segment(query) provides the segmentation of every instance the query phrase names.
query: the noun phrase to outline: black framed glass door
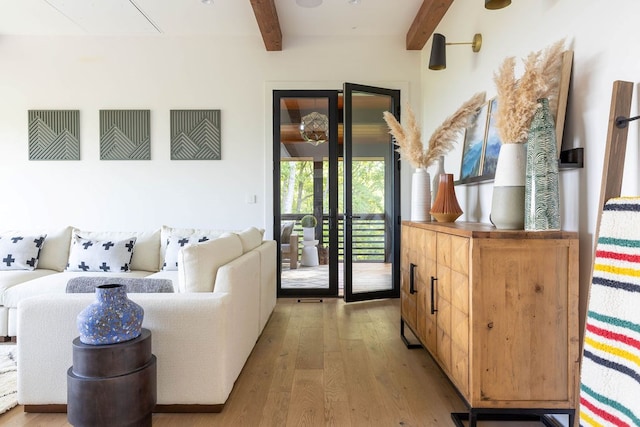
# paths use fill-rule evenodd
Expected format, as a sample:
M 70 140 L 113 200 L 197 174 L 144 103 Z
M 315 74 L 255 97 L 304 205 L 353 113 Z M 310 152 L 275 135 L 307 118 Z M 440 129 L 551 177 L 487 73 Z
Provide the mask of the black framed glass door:
M 399 248 L 400 208 L 399 155 L 395 152 L 382 112 L 389 111 L 399 118 L 400 91 L 346 83 L 343 91 L 299 90 L 274 90 L 273 95 L 273 140 L 274 236 L 278 243 L 278 296 L 312 297 L 344 295 L 346 301 L 399 297 Z
M 278 296 L 314 297 L 319 296 L 338 296 L 338 162 L 340 121 L 338 111 L 338 91 L 306 90 L 277 90 L 273 92 L 274 202 L 274 236 L 278 243 Z
M 344 152 L 343 156 L 344 176 L 344 254 L 343 258 L 344 278 L 344 297 L 347 302 L 382 298 L 399 297 L 400 173 L 399 155 L 394 149 L 383 115 L 383 111 L 389 111 L 399 119 L 400 91 L 348 83 L 344 84 Z

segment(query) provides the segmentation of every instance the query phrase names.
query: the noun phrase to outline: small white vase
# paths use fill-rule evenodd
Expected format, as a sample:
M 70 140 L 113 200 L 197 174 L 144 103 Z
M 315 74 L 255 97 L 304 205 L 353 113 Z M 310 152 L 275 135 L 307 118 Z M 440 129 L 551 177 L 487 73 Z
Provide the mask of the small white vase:
M 503 144 L 500 149 L 495 173 L 490 220 L 498 229 L 515 230 L 524 229 L 525 172 L 526 168 L 526 144 L 516 143 Z
M 431 219 L 430 213 L 431 205 L 430 175 L 425 168 L 417 168 L 414 172 L 412 177 L 411 198 L 411 221 L 430 221 Z
M 431 203 L 433 207 L 435 201 L 440 183 L 440 175 L 445 174 L 444 165 L 444 156 L 440 156 L 436 161 L 436 168 L 434 172 L 433 177 L 431 189 Z
M 311 241 L 315 240 L 315 227 L 303 227 L 303 240 L 306 241 Z

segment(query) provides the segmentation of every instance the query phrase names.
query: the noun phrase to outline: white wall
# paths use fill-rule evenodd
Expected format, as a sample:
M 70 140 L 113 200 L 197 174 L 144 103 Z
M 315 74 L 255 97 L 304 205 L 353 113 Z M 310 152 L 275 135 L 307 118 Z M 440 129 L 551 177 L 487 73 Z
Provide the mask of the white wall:
M 420 52 L 404 50 L 404 39 L 362 38 L 285 39 L 283 52 L 266 52 L 260 38 L 229 38 L 144 37 L 132 38 L 2 36 L 0 40 L 0 181 L 4 190 L 0 205 L 0 229 L 73 225 L 85 229 L 127 230 L 158 228 L 162 225 L 238 229 L 253 225 L 271 229 L 272 220 L 271 177 L 271 106 L 270 89 L 307 88 L 341 89 L 341 82 L 389 84 L 403 89 L 403 100 L 412 99 L 419 110 Z M 28 109 L 80 109 L 81 161 L 28 161 L 27 114 Z M 169 110 L 192 109 L 220 109 L 222 118 L 222 161 L 170 161 Z M 151 113 L 151 161 L 99 161 L 99 109 L 149 109 Z M 254 195 L 258 203 L 248 205 L 246 198 Z
M 593 0 L 519 0 L 501 11 L 485 11 L 480 0 L 456 0 L 437 30 L 451 41 L 470 41 L 475 32 L 483 33 L 483 49 L 475 55 L 468 46 L 449 46 L 446 71 L 428 71 L 429 40 L 422 52 L 405 51 L 403 38 L 334 38 L 285 40 L 283 52 L 266 52 L 259 38 L 170 38 L 166 37 L 114 38 L 84 37 L 0 37 L 0 180 L 4 194 L 0 206 L 0 228 L 73 225 L 89 229 L 151 229 L 161 225 L 232 228 L 256 225 L 271 229 L 271 188 L 270 89 L 311 85 L 315 88 L 338 89 L 344 81 L 403 87 L 403 105 L 408 99 L 422 120 L 425 141 L 436 127 L 474 92 L 486 90 L 489 97 L 496 95 L 492 75 L 506 56 L 523 57 L 564 37 L 574 52 L 574 65 L 563 148 L 584 147 L 585 169 L 561 172 L 561 192 L 564 229 L 579 231 L 581 240 L 581 286 L 586 290 L 589 278 L 612 84 L 615 79 L 633 81 L 640 73 L 640 31 L 636 31 L 640 5 L 636 0 L 617 0 L 614 4 Z M 169 109 L 209 108 L 222 110 L 222 161 L 170 161 L 169 156 Z M 79 109 L 81 120 L 81 161 L 28 161 L 27 118 L 28 109 Z M 150 108 L 152 161 L 99 161 L 98 114 L 99 109 Z M 488 222 L 492 183 L 456 187 L 465 214 L 461 220 Z M 630 125 L 623 194 L 639 194 L 637 122 Z M 410 167 L 403 167 L 403 216 L 408 217 Z M 460 146 L 446 157 L 446 169 L 459 175 Z M 257 195 L 257 204 L 246 204 L 246 196 Z M 638 114 L 638 99 L 633 102 L 632 115 Z
M 480 53 L 473 53 L 469 46 L 447 46 L 447 70 L 430 72 L 427 67 L 431 45 L 430 39 L 422 52 L 423 133 L 428 136 L 442 120 L 475 92 L 486 90 L 488 98 L 496 96 L 493 74 L 507 56 L 526 57 L 530 52 L 539 50 L 565 37 L 567 46 L 574 50 L 574 60 L 563 148 L 584 147 L 585 162 L 584 169 L 561 172 L 562 228 L 580 233 L 580 247 L 581 305 L 585 305 L 589 286 L 596 223 L 613 80 L 637 81 L 640 74 L 640 33 L 637 29 L 637 19 L 640 14 L 640 2 L 633 0 L 620 0 L 613 3 L 591 0 L 517 0 L 505 9 L 494 11 L 485 10 L 480 0 L 456 0 L 436 31 L 445 35 L 448 41 L 471 41 L 473 33 L 483 33 L 483 45 Z M 492 191 L 492 182 L 479 185 L 457 186 L 456 190 L 465 214 L 461 219 L 489 222 Z M 623 195 L 639 195 L 638 122 L 630 125 L 623 186 Z M 461 146 L 446 157 L 446 170 L 460 176 Z M 636 86 L 631 114 L 638 115 L 638 91 Z

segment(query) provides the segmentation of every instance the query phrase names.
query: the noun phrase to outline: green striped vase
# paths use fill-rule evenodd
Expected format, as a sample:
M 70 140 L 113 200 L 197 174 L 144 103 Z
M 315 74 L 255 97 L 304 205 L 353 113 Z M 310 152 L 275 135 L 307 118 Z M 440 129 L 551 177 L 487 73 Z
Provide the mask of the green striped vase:
M 554 121 L 550 111 L 548 99 L 544 98 L 538 100 L 539 106 L 533 117 L 528 137 L 527 147 L 525 186 L 525 230 L 530 231 L 560 230 L 559 182 L 558 173 L 558 161 L 556 141 L 556 133 Z

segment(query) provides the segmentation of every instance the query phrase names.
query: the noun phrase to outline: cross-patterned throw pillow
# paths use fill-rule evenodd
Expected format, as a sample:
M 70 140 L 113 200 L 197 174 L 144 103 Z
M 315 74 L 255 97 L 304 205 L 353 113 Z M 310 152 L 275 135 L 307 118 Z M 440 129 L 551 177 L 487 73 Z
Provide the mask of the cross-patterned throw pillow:
M 13 235 L 4 235 L 0 236 L 0 270 L 35 270 L 37 266 L 40 252 L 47 234 L 37 235 L 23 235 L 15 234 Z
M 136 240 L 136 236 L 122 240 L 101 240 L 86 239 L 74 234 L 72 239 L 68 264 L 66 270 L 69 271 L 88 271 L 109 273 L 110 272 L 126 272 L 130 270 L 130 264 Z
M 201 243 L 212 239 L 211 237 L 206 235 L 194 234 L 195 235 L 185 236 L 173 235 L 169 236 L 166 243 L 166 247 L 164 263 L 162 269 L 164 271 L 178 271 L 178 254 L 181 249 L 187 245 L 192 244 Z

